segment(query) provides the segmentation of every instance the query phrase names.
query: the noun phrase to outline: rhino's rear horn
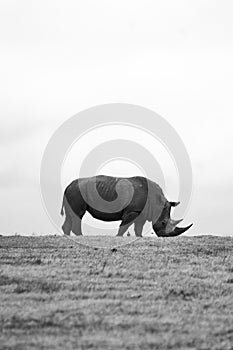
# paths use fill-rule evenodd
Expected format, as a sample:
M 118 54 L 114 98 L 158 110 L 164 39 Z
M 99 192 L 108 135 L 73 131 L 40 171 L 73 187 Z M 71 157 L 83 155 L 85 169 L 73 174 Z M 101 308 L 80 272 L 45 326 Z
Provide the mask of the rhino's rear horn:
M 175 226 L 177 225 L 182 221 L 184 220 L 182 219 L 176 220 L 170 219 L 170 223 Z
M 170 202 L 170 205 L 174 207 L 175 207 L 181 203 L 179 202 Z

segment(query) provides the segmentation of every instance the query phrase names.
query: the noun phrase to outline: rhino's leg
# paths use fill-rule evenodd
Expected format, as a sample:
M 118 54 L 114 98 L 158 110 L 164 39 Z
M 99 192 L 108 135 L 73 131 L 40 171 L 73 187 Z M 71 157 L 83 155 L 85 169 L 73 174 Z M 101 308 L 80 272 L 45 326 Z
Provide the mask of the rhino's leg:
M 139 214 L 138 212 L 131 212 L 126 214 L 125 214 L 122 219 L 122 221 L 119 228 L 117 235 L 122 237 L 123 235 L 126 231 L 133 223 L 133 222 Z
M 127 224 L 122 224 L 122 222 L 119 228 L 118 232 L 116 236 L 118 236 L 122 237 L 126 231 L 129 227 L 130 225 L 131 227 L 131 223 Z
M 72 225 L 72 219 L 70 215 L 66 215 L 65 221 L 63 225 L 62 224 L 62 229 L 64 233 L 64 234 L 69 236 L 71 231 Z
M 65 197 L 63 199 L 63 204 L 65 211 L 65 220 L 62 226 L 62 231 L 63 229 L 64 234 L 69 236 L 71 231 L 72 225 L 72 219 L 70 207 Z M 61 214 L 63 215 L 63 207 L 62 210 Z
M 81 224 L 81 222 L 83 214 L 79 216 L 77 215 L 72 215 L 72 232 L 77 236 L 78 236 L 82 235 Z
M 64 224 L 62 225 L 62 229 L 65 235 L 70 235 L 71 230 L 76 235 L 82 235 L 81 228 L 81 221 L 83 214 L 84 216 L 85 210 L 83 209 L 79 209 L 78 215 L 74 212 L 65 196 L 63 202 L 63 203 L 65 210 L 65 214 L 66 216 Z
M 141 237 L 142 235 L 143 227 L 145 223 L 146 222 L 138 221 L 136 220 L 134 224 L 135 235 L 138 237 Z

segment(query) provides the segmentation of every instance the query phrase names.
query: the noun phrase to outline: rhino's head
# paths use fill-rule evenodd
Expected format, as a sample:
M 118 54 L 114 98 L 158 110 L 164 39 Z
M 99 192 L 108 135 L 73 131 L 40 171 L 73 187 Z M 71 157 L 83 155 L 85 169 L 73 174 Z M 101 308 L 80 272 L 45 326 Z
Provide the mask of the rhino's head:
M 157 235 L 157 236 L 162 237 L 170 237 L 177 236 L 183 233 L 189 229 L 192 225 L 192 224 L 186 227 L 176 227 L 177 224 L 183 220 L 174 220 L 170 218 L 170 213 L 172 205 L 173 207 L 177 206 L 180 202 L 171 202 L 167 201 L 165 204 L 164 208 L 159 218 L 153 225 L 153 229 Z

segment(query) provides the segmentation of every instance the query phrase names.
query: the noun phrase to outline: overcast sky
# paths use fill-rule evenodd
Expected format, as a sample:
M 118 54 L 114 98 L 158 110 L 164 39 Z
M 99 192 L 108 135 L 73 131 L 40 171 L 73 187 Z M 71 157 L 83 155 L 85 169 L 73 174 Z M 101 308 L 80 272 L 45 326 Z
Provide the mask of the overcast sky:
M 2 0 L 0 7 L 0 90 L 1 95 L 0 116 L 1 120 L 0 137 L 1 152 L 0 173 L 0 187 L 1 209 L 0 234 L 13 234 L 17 232 L 24 234 L 57 232 L 48 219 L 41 203 L 39 177 L 41 159 L 48 140 L 56 129 L 71 116 L 84 109 L 104 103 L 122 102 L 140 105 L 153 110 L 165 118 L 177 131 L 185 144 L 192 163 L 194 180 L 192 201 L 184 223 L 195 223 L 189 234 L 206 234 L 233 235 L 231 220 L 233 205 L 233 164 L 232 160 L 233 144 L 233 106 L 232 102 L 233 82 L 233 24 L 232 17 L 233 5 L 231 1 L 201 0 L 190 1 L 122 0 L 75 1 L 53 0 L 46 1 Z M 120 163 L 106 166 L 102 171 L 113 172 L 120 166 L 129 175 L 138 170 L 131 165 Z M 73 177 L 72 167 L 68 164 L 73 157 L 71 153 L 62 177 L 63 187 Z M 114 137 L 115 130 L 105 130 L 101 142 L 108 136 Z M 174 201 L 175 190 L 169 186 L 167 196 Z M 175 177 L 172 167 L 168 166 L 166 176 Z M 131 136 L 137 138 L 132 131 Z

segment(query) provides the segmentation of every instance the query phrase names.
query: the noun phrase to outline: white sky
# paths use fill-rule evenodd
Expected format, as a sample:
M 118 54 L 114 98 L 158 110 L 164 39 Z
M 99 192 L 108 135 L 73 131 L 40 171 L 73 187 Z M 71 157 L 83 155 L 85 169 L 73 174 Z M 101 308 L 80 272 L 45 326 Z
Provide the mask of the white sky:
M 0 94 L 1 98 L 0 113 L 1 122 L 0 135 L 0 183 L 1 211 L 0 232 L 6 234 L 18 232 L 23 234 L 56 232 L 45 213 L 40 199 L 39 176 L 41 158 L 49 138 L 59 125 L 77 112 L 94 105 L 115 102 L 123 102 L 141 105 L 155 111 L 166 119 L 176 130 L 184 141 L 192 162 L 194 179 L 193 200 L 183 223 L 195 223 L 189 234 L 233 234 L 231 220 L 233 205 L 233 165 L 232 161 L 233 141 L 233 107 L 232 103 L 233 81 L 233 24 L 232 17 L 233 5 L 231 1 L 210 0 L 194 1 L 117 0 L 77 1 L 52 0 L 48 1 L 2 0 L 0 6 Z M 74 173 L 68 161 L 63 176 L 64 186 Z M 176 194 L 176 178 L 172 188 L 172 181 L 167 188 L 169 199 Z M 175 174 L 168 160 L 165 173 L 167 178 L 173 178 Z M 105 136 L 113 135 L 115 131 L 107 130 Z M 132 168 L 125 166 L 125 172 L 133 172 Z M 104 170 L 114 171 L 114 164 Z M 156 145 L 149 145 L 152 151 Z

